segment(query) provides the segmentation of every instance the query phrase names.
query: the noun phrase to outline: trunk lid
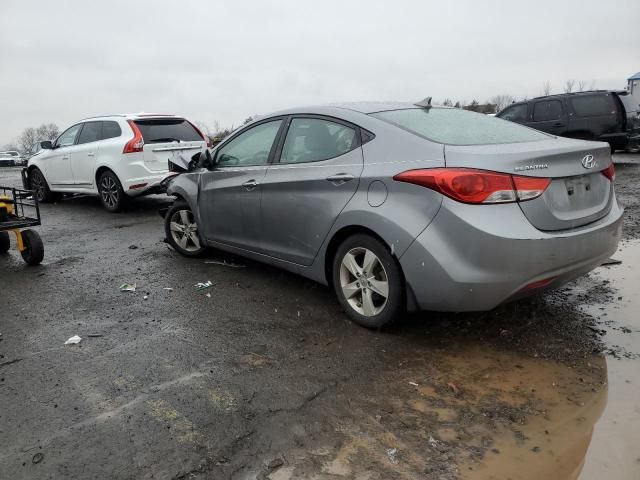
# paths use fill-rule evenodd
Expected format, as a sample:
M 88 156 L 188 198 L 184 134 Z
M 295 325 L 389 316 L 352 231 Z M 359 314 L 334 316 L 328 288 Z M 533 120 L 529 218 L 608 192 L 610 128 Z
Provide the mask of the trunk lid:
M 605 143 L 559 138 L 551 138 L 543 141 L 504 144 L 461 146 L 445 145 L 446 166 L 482 169 L 522 176 L 552 178 L 551 183 L 541 196 L 531 200 L 520 201 L 519 205 L 527 219 L 539 230 L 552 231 L 576 228 L 593 222 L 605 216 L 611 208 L 614 196 L 612 182 L 600 172 L 612 164 L 609 145 Z
M 180 156 L 190 158 L 195 154 L 205 149 L 206 143 L 196 128 L 188 120 L 178 117 L 145 118 L 133 120 L 144 138 L 143 155 L 144 163 L 151 171 L 169 171 L 169 162 L 177 161 Z

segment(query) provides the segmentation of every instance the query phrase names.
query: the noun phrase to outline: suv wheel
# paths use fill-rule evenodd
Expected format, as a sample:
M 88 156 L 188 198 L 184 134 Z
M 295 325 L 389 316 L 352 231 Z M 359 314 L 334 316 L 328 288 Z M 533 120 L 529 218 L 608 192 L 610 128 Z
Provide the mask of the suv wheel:
M 103 207 L 110 212 L 119 212 L 126 206 L 127 197 L 122 188 L 121 184 L 116 175 L 112 172 L 107 170 L 102 173 L 98 181 L 98 190 Z
M 186 202 L 178 201 L 170 207 L 165 216 L 165 229 L 166 237 L 171 246 L 182 255 L 193 257 L 198 256 L 205 252 L 206 247 L 201 244 L 198 234 L 198 227 L 193 214 Z
M 34 168 L 29 174 L 29 177 L 32 189 L 36 198 L 39 203 L 47 203 L 57 201 L 61 198 L 60 194 L 51 191 L 43 174 L 38 168 Z
M 333 286 L 339 301 L 350 318 L 360 325 L 369 328 L 382 328 L 390 325 L 402 315 L 406 306 L 403 274 L 399 265 L 383 243 L 370 235 L 358 234 L 346 239 L 339 247 L 333 260 Z

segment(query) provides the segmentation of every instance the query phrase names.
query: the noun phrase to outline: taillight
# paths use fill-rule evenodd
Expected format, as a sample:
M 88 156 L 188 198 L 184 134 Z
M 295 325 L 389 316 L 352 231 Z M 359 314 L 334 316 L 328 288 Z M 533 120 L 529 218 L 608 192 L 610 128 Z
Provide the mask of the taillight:
M 605 169 L 600 172 L 612 182 L 615 180 L 615 168 L 613 163 L 611 163 L 611 165 Z
M 209 138 L 207 134 L 206 136 L 197 126 L 190 122 L 189 122 L 192 126 L 202 138 L 206 143 L 207 147 L 212 148 L 213 144 Z
M 131 120 L 127 120 L 128 123 L 133 130 L 134 136 L 125 146 L 122 153 L 128 153 L 143 152 L 144 140 L 140 131 L 135 123 Z
M 534 177 L 514 176 L 503 173 L 472 169 L 458 168 L 437 168 L 431 169 L 410 170 L 394 176 L 394 180 L 416 184 L 439 192 L 453 199 L 464 203 L 477 204 L 505 203 L 530 200 L 538 197 L 544 192 L 550 183 L 552 179 Z

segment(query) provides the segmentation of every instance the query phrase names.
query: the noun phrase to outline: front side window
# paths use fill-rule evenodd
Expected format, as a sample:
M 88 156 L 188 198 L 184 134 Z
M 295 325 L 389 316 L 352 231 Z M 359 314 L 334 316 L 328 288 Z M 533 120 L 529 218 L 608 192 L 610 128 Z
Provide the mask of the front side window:
M 77 142 L 79 144 L 83 144 L 97 141 L 101 140 L 102 122 L 86 122 L 83 127 Z
M 237 166 L 247 166 L 266 165 L 268 161 L 270 152 L 282 121 L 280 120 L 263 123 L 256 126 L 242 133 L 230 141 L 219 150 L 216 159 L 216 166 L 220 167 Z
M 376 112 L 371 115 L 417 135 L 435 142 L 452 145 L 474 145 L 514 143 L 544 140 L 550 138 L 546 134 L 509 121 L 479 113 L 459 109 L 437 108 L 408 108 L 404 109 Z
M 570 100 L 574 112 L 579 116 L 592 116 L 607 115 L 615 113 L 615 107 L 610 97 L 606 95 L 591 95 L 589 96 L 578 96 Z
M 509 107 L 499 114 L 499 118 L 500 118 L 514 122 L 522 123 L 526 122 L 527 118 L 527 112 L 528 108 L 527 104 L 520 104 Z
M 114 121 L 102 121 L 102 134 L 101 139 L 108 139 L 118 137 L 120 137 L 122 133 L 121 129 L 118 123 Z
M 283 148 L 280 163 L 298 163 L 319 161 L 337 157 L 354 149 L 357 145 L 355 129 L 328 120 L 307 118 L 294 118 L 290 124 Z
M 60 135 L 56 141 L 56 147 L 64 147 L 69 146 L 74 144 L 77 135 L 79 131 L 83 124 L 79 124 L 71 127 Z
M 536 102 L 534 106 L 533 117 L 533 122 L 542 121 L 550 121 L 560 119 L 562 115 L 562 105 L 560 101 L 556 100 L 552 100 L 548 101 Z

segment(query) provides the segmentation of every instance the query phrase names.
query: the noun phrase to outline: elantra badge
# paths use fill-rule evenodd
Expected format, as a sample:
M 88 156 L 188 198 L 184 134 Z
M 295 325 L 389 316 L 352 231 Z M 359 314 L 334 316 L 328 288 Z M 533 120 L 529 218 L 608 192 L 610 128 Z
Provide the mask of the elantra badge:
M 593 155 L 589 154 L 585 156 L 584 156 L 581 162 L 583 167 L 586 169 L 591 169 L 596 167 L 597 165 L 597 161 L 594 157 Z

